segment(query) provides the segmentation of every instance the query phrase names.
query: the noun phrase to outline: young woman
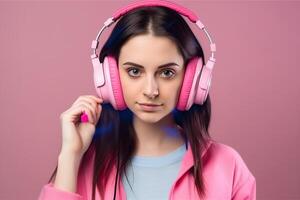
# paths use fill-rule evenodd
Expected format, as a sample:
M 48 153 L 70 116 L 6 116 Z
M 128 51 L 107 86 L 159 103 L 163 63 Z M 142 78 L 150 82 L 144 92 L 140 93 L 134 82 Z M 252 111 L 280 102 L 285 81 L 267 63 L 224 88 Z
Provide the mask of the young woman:
M 133 9 L 124 15 L 117 23 L 108 39 L 101 50 L 99 58 L 101 63 L 105 62 L 108 55 L 114 58 L 117 66 L 123 98 L 127 109 L 118 110 L 110 103 L 104 102 L 102 98 L 91 95 L 80 96 L 60 117 L 62 129 L 62 146 L 57 166 L 49 181 L 42 189 L 38 200 L 56 199 L 81 200 L 90 200 L 135 199 L 139 200 L 152 199 L 164 199 L 181 200 L 186 199 L 221 200 L 256 200 L 256 183 L 255 178 L 249 170 L 238 152 L 231 147 L 215 141 L 210 137 L 209 128 L 211 113 L 211 106 L 209 94 L 203 104 L 194 104 L 187 110 L 182 111 L 177 109 L 178 102 L 181 97 L 182 90 L 188 65 L 192 58 L 198 57 L 205 63 L 203 50 L 189 26 L 178 12 L 164 6 L 147 6 Z M 83 113 L 88 117 L 88 123 L 80 120 Z

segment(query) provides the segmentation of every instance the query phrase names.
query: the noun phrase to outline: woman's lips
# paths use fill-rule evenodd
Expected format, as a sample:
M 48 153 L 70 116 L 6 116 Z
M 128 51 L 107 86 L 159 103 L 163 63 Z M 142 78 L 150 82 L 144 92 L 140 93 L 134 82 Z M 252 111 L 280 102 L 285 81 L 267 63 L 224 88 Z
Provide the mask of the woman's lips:
M 153 104 L 141 104 L 139 103 L 140 108 L 145 111 L 156 111 L 161 109 L 161 105 Z
M 149 106 L 160 106 L 162 104 L 158 104 L 144 103 L 140 103 L 138 104 Z

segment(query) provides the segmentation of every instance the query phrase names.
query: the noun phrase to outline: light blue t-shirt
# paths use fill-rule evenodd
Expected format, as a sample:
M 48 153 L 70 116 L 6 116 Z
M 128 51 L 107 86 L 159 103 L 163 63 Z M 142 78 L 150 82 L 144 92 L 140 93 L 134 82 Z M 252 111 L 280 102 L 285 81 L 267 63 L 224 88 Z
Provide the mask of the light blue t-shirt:
M 132 160 L 132 166 L 130 163 L 127 167 L 126 170 L 128 181 L 124 173 L 122 176 L 122 181 L 126 194 L 128 200 L 167 200 L 168 198 L 171 187 L 175 180 L 178 174 L 182 159 L 186 150 L 186 145 L 184 144 L 172 152 L 162 156 L 154 157 L 134 156 Z

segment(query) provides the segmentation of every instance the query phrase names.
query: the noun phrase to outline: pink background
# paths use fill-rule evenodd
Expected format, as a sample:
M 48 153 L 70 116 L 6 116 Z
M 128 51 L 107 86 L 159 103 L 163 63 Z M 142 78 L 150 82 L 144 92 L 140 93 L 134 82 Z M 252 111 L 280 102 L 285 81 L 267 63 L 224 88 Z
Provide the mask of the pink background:
M 212 109 L 211 136 L 217 140 L 233 147 L 239 152 L 257 181 L 257 199 L 268 200 L 281 200 L 300 199 L 300 163 L 299 158 L 300 134 L 300 101 L 299 54 L 299 35 L 300 3 L 296 2 L 194 1 L 176 1 L 197 13 L 210 32 L 217 45 L 216 62 L 211 89 Z M 0 2 L 0 83 L 1 131 L 0 150 L 1 154 L 0 175 L 0 200 L 36 199 L 42 186 L 46 183 L 55 166 L 61 144 L 61 138 L 59 114 L 68 109 L 78 96 L 89 94 L 96 95 L 93 84 L 90 45 L 104 22 L 114 11 L 130 2 L 126 1 L 68 2 Z M 206 60 L 208 56 L 207 40 L 193 25 L 192 29 L 198 31 L 198 37 L 205 48 Z M 105 41 L 112 27 L 105 31 L 101 41 Z

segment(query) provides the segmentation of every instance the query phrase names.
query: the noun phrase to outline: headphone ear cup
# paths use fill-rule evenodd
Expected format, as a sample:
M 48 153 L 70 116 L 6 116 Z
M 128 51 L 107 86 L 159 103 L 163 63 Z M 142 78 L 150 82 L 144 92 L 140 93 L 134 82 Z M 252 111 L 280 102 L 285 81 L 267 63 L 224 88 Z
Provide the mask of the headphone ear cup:
M 203 67 L 200 78 L 199 79 L 199 83 L 197 88 L 196 89 L 197 91 L 194 102 L 198 104 L 203 105 L 203 104 L 206 100 L 208 95 L 211 84 L 212 74 L 212 67 L 208 67 L 209 65 L 213 65 L 213 63 L 211 60 L 207 60 L 209 61 Z
M 177 106 L 177 109 L 183 111 L 188 110 L 190 106 L 189 103 L 190 105 L 193 101 L 193 97 L 194 99 L 195 92 L 194 88 L 197 81 L 199 70 L 196 69 L 201 67 L 196 64 L 202 59 L 199 59 L 199 57 L 195 57 L 191 59 L 186 66 L 184 77 L 181 89 Z
M 108 66 L 110 78 L 110 82 L 112 89 L 114 97 L 114 101 L 116 105 L 117 110 L 123 110 L 127 108 L 124 98 L 121 84 L 120 79 L 117 62 L 115 58 L 111 56 L 108 56 L 108 62 L 109 66 Z
M 106 56 L 101 64 L 98 58 L 93 60 L 92 61 L 94 69 L 94 83 L 96 91 L 99 97 L 103 99 L 104 102 L 108 102 L 117 110 L 121 110 L 126 109 L 126 105 L 124 100 L 120 82 L 117 64 L 114 57 L 110 56 Z

